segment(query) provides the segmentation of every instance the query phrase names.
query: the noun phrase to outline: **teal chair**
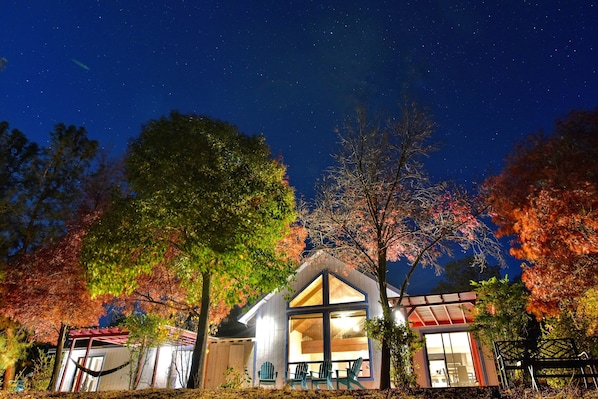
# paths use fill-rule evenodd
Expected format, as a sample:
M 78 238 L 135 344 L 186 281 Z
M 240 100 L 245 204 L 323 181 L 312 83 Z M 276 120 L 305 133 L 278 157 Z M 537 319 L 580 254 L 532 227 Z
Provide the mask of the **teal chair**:
M 334 389 L 331 379 L 332 377 L 332 363 L 329 359 L 320 364 L 318 373 L 314 373 L 313 371 L 310 371 L 310 379 L 312 384 L 312 388 L 314 386 L 318 390 L 320 385 L 325 385 L 330 389 Z
M 287 382 L 292 389 L 295 389 L 295 386 L 299 384 L 302 389 L 308 389 L 307 380 L 308 370 L 308 366 L 306 362 L 302 362 L 297 364 L 295 371 L 295 373 L 287 372 L 285 378 Z
M 358 387 L 362 389 L 367 389 L 358 381 L 358 377 L 363 360 L 360 356 L 355 362 L 350 363 L 350 368 L 346 369 L 346 376 L 342 377 L 339 374 L 339 370 L 336 370 L 337 385 L 337 389 L 339 389 L 340 384 L 346 385 L 348 389 L 353 389 L 352 385 Z
M 269 385 L 276 386 L 276 381 L 278 374 L 274 369 L 273 363 L 267 361 L 263 363 L 258 373 L 258 377 L 259 381 L 258 386 L 265 385 Z

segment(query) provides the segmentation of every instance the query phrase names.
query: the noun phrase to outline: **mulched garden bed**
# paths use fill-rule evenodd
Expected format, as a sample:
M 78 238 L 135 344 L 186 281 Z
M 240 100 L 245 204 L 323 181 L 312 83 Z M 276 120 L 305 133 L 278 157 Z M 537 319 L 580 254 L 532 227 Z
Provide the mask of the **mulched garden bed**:
M 58 398 L 71 399 L 212 399 L 347 399 L 355 398 L 362 399 L 538 399 L 542 398 L 559 399 L 598 399 L 598 390 L 582 390 L 570 388 L 537 392 L 527 389 L 503 391 L 495 387 L 469 387 L 467 388 L 452 388 L 393 390 L 382 391 L 376 390 L 338 390 L 302 391 L 251 388 L 235 390 L 229 389 L 207 390 L 199 390 L 181 389 L 177 390 L 165 389 L 151 389 L 132 391 L 110 391 L 87 393 L 46 392 L 34 391 L 16 393 L 0 391 L 0 399 Z

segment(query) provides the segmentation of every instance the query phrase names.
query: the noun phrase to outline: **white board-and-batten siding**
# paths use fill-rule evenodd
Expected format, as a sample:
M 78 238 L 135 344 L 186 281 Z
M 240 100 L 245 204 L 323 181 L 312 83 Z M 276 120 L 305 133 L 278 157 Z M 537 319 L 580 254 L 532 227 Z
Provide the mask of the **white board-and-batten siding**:
M 95 349 L 89 351 L 88 357 L 103 357 L 103 370 L 115 368 L 129 361 L 129 353 L 128 349 L 117 346 L 112 347 L 106 347 Z M 64 376 L 62 387 L 62 391 L 70 391 L 73 387 L 75 383 L 74 378 L 76 374 L 76 367 L 73 362 L 85 357 L 86 349 L 77 349 L 69 353 L 67 350 L 63 355 L 63 365 L 62 369 Z M 98 390 L 128 389 L 130 378 L 130 367 L 127 366 L 111 374 L 99 377 Z M 60 378 L 58 383 L 60 384 Z
M 142 370 L 137 389 L 149 388 L 153 386 L 163 388 L 169 387 L 176 388 L 184 387 L 186 383 L 189 363 L 192 348 L 186 348 L 168 344 L 155 348 L 150 348 L 144 358 Z M 131 359 L 131 352 L 126 346 L 112 346 L 96 347 L 89 350 L 88 357 L 103 357 L 103 362 L 102 370 L 109 370 L 120 366 Z M 99 377 L 96 391 L 119 390 L 131 389 L 132 384 L 132 374 L 136 368 L 131 363 L 117 371 Z M 74 379 L 77 370 L 72 360 L 76 361 L 81 358 L 85 357 L 86 349 L 76 349 L 71 352 L 67 350 L 64 354 L 62 369 L 64 376 L 61 391 L 69 391 L 73 389 L 75 383 Z

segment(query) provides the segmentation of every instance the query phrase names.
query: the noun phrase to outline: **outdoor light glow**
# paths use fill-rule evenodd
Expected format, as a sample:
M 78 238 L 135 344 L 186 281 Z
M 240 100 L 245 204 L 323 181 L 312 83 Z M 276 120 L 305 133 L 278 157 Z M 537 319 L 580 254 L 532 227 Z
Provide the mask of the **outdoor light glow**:
M 395 309 L 394 312 L 395 316 L 395 320 L 396 324 L 402 324 L 406 321 L 404 316 L 400 311 L 399 309 Z

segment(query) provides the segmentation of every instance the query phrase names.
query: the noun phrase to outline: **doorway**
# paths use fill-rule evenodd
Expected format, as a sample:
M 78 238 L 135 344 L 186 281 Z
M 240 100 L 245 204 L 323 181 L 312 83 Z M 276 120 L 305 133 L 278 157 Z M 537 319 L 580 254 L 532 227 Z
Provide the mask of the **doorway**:
M 431 387 L 475 386 L 478 385 L 474 363 L 473 348 L 469 332 L 448 332 L 446 333 L 439 333 L 425 334 L 426 351 Z

